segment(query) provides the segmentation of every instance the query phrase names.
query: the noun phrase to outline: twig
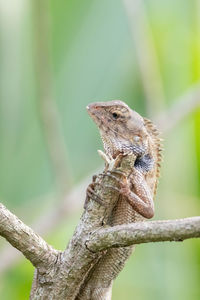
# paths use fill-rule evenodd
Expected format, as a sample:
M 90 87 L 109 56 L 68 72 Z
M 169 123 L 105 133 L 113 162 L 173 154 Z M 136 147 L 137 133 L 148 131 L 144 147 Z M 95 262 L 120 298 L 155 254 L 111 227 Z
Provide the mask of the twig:
M 48 298 L 52 298 L 52 295 L 56 296 L 56 299 L 74 299 L 79 292 L 80 287 L 84 279 L 93 265 L 97 262 L 102 253 L 94 253 L 88 250 L 85 244 L 86 239 L 88 239 L 90 232 L 102 227 L 102 223 L 107 224 L 109 218 L 112 210 L 118 200 L 118 192 L 117 192 L 109 187 L 115 184 L 118 189 L 119 185 L 115 178 L 105 174 L 103 177 L 101 173 L 95 178 L 94 195 L 93 192 L 90 199 L 87 203 L 87 209 L 85 210 L 65 251 L 63 251 L 59 257 L 58 263 L 52 269 L 47 276 L 43 276 L 41 283 L 41 277 L 36 278 L 37 284 L 37 288 L 35 292 L 36 295 L 40 294 L 40 299 L 46 299 L 48 293 Z M 128 155 L 121 158 L 120 169 L 124 174 L 130 174 L 136 158 L 134 154 Z M 103 204 L 99 204 L 96 200 L 96 196 L 100 199 L 104 199 Z M 42 283 L 47 281 L 52 284 L 50 288 L 49 285 L 44 286 Z
M 62 222 L 64 218 L 66 219 L 69 215 L 80 210 L 82 204 L 83 207 L 84 196 L 86 188 L 91 181 L 92 175 L 94 172 L 85 178 L 71 190 L 68 194 L 64 196 L 62 201 L 55 207 L 51 208 L 45 212 L 42 216 L 37 218 L 37 220 L 30 226 L 39 233 L 39 234 L 43 236 L 50 232 L 51 230 L 55 230 L 58 225 Z M 20 252 L 16 251 L 16 249 L 12 247 L 7 243 L 1 251 L 0 256 L 0 272 L 3 272 L 9 268 L 22 257 Z M 97 169 L 95 173 L 100 173 Z
M 5 205 L 0 204 L 0 235 L 6 239 L 11 245 L 21 251 L 28 260 L 30 260 L 33 265 L 38 268 L 47 268 L 51 265 L 57 260 L 57 256 L 59 252 L 55 250 L 50 246 L 38 235 L 30 228 L 21 221 L 4 206 Z
M 88 249 L 94 252 L 101 251 L 113 247 L 124 247 L 129 246 L 135 244 L 147 243 L 151 242 L 172 241 L 182 241 L 186 239 L 200 237 L 200 216 L 182 219 L 161 221 L 141 222 L 110 227 L 105 229 L 101 229 L 95 232 L 90 235 L 90 239 L 86 242 Z
M 162 81 L 155 47 L 151 28 L 147 17 L 143 0 L 123 0 L 123 1 L 130 25 L 130 28 L 133 39 L 135 41 L 135 45 L 136 53 L 142 81 L 147 102 L 147 112 L 150 118 L 154 116 L 163 108 L 165 100 Z

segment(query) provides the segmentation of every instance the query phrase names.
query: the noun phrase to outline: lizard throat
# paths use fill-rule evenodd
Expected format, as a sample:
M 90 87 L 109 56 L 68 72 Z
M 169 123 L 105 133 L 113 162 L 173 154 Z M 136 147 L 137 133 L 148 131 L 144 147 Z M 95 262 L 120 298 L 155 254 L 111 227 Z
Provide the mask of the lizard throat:
M 111 155 L 114 159 L 120 153 L 133 153 L 138 156 L 140 156 L 144 154 L 145 153 L 145 149 L 137 145 L 135 145 L 131 143 L 128 141 L 120 139 L 116 139 L 116 137 L 114 137 L 101 133 L 101 136 L 105 152 L 107 153 L 105 154 Z

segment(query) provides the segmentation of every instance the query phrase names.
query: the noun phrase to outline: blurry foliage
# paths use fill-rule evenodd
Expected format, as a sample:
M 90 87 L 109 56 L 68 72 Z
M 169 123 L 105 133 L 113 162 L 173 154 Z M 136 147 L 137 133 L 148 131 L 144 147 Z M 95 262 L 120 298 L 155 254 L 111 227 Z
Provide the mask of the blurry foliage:
M 116 0 L 55 1 L 51 0 L 46 7 L 50 16 L 49 32 L 50 38 L 49 43 L 53 83 L 53 98 L 58 109 L 68 156 L 68 171 L 73 182 L 77 183 L 83 178 L 102 164 L 96 152 L 102 146 L 95 126 L 87 115 L 85 107 L 89 102 L 122 99 L 141 114 L 146 116 L 146 108 L 144 94 L 129 23 L 122 1 Z M 44 129 L 41 124 L 38 100 L 37 81 L 40 77 L 35 66 L 37 58 L 35 50 L 37 41 L 35 28 L 38 16 L 33 13 L 34 2 L 40 1 L 10 0 L 0 2 L 0 123 L 0 196 L 3 203 L 29 224 L 32 219 L 48 206 L 48 197 L 44 197 L 45 204 L 40 199 L 50 193 L 55 199 L 54 204 L 56 207 L 56 197 L 58 193 L 55 182 L 56 180 L 44 133 Z M 164 243 L 138 246 L 135 253 L 114 284 L 113 299 L 167 299 L 200 299 L 200 248 L 198 240 L 192 240 L 179 244 Z M 166 108 L 173 103 L 174 99 L 200 79 L 200 6 L 197 0 L 188 1 L 184 0 L 169 1 L 147 0 L 145 6 L 152 30 L 166 97 Z M 196 112 L 180 123 L 166 136 L 163 168 L 156 204 L 156 218 L 175 218 L 199 215 L 200 203 L 199 199 L 200 193 L 200 113 Z M 28 261 L 24 261 L 1 275 L 0 286 L 0 298 L 5 300 L 12 299 L 27 299 L 33 275 L 33 269 Z M 57 230 L 46 239 L 57 248 L 63 249 L 71 235 L 78 220 L 77 215 L 64 221 Z M 44 17 L 47 11 L 43 11 Z

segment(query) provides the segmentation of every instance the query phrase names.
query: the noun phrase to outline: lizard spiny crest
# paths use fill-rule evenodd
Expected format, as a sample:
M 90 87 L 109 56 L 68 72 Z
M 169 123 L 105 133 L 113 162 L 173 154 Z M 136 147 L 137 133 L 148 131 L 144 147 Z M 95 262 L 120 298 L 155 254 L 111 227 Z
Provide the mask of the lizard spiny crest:
M 161 165 L 160 164 L 162 160 L 162 151 L 163 149 L 161 141 L 162 143 L 162 141 L 160 137 L 159 138 L 160 133 L 156 127 L 149 119 L 145 118 L 144 117 L 145 126 L 147 130 L 150 137 L 151 143 L 151 152 L 154 157 L 155 165 L 155 169 L 154 173 L 155 177 L 154 192 L 154 196 L 155 196 L 158 183 L 158 179 L 160 175 L 160 169 Z

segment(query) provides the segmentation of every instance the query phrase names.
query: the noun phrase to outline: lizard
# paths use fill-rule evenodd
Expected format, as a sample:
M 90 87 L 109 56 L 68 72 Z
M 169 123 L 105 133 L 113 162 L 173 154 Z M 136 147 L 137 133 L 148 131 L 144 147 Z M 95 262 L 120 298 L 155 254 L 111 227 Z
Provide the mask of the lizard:
M 156 126 L 149 120 L 141 116 L 122 101 L 118 100 L 92 103 L 87 106 L 88 113 L 97 125 L 102 139 L 105 153 L 99 152 L 106 162 L 105 173 L 108 176 L 112 176 L 119 184 L 120 188 L 110 187 L 116 189 L 119 193 L 118 200 L 112 211 L 109 221 L 107 225 L 111 226 L 140 221 L 152 218 L 154 214 L 154 202 L 160 170 L 161 154 L 161 140 Z M 84 281 L 76 299 L 79 300 L 107 300 L 111 299 L 112 285 L 113 281 L 122 269 L 126 261 L 133 251 L 134 246 L 120 248 L 112 248 L 103 253 L 99 260 L 91 270 Z M 136 155 L 131 173 L 127 176 L 118 171 L 117 165 L 120 165 L 120 156 L 131 155 Z M 93 184 L 90 185 L 87 191 L 88 196 L 85 205 L 85 209 L 87 209 L 88 198 L 95 197 L 94 187 L 95 183 L 95 178 Z M 103 200 L 96 197 L 97 201 L 103 204 Z

